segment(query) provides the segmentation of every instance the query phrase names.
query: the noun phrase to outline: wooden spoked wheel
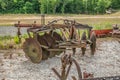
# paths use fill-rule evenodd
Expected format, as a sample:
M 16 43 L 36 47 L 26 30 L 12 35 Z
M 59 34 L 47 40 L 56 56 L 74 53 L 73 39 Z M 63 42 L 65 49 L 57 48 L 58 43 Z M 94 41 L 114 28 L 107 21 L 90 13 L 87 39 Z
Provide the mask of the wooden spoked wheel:
M 26 56 L 34 63 L 39 63 L 42 59 L 42 49 L 39 44 L 39 43 L 36 39 L 32 38 L 27 38 L 23 45 L 23 51 L 24 51 Z

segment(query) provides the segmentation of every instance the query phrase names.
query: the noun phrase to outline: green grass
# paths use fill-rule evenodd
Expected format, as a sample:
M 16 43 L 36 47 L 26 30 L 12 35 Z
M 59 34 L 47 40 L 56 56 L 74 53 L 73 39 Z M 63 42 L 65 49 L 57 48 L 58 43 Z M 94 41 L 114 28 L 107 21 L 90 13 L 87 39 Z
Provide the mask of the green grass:
M 47 25 L 48 21 L 50 21 L 54 19 L 58 19 L 63 18 L 67 19 L 76 20 L 76 21 L 81 23 L 83 24 L 87 24 L 95 26 L 103 25 L 107 26 L 109 23 L 110 27 L 112 24 L 119 24 L 120 22 L 120 11 L 118 12 L 113 14 L 107 15 L 109 14 L 101 15 L 91 15 L 75 14 L 52 14 L 46 15 L 45 20 L 46 18 L 46 23 Z M 28 23 L 33 24 L 34 21 L 37 21 L 37 24 L 41 24 L 41 18 L 40 14 L 1 14 L 0 17 L 0 26 L 12 26 L 19 21 L 21 21 L 21 23 Z
M 25 40 L 25 37 L 26 39 L 28 35 L 26 34 L 25 34 L 21 36 L 22 42 L 20 44 L 18 37 L 19 36 L 10 37 L 12 36 L 0 36 L 0 49 L 12 49 L 15 48 L 13 49 L 22 48 L 22 45 Z
M 114 25 L 110 23 L 107 23 L 103 24 L 96 24 L 92 25 L 94 30 L 98 30 L 105 29 L 112 29 L 112 25 Z
M 9 46 L 13 45 L 13 39 L 12 41 L 13 37 L 9 36 L 0 36 L 0 49 L 8 49 L 9 47 Z

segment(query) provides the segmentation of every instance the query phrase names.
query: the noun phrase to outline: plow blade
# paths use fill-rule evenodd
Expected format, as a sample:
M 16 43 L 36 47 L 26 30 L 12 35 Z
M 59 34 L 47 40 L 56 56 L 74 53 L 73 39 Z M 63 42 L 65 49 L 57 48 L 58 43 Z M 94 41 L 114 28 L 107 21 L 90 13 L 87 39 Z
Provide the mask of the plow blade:
M 27 39 L 26 40 L 23 45 L 23 51 L 24 51 L 26 56 L 34 63 L 39 63 L 42 59 L 42 49 L 39 44 L 40 43 L 33 38 L 29 38 Z

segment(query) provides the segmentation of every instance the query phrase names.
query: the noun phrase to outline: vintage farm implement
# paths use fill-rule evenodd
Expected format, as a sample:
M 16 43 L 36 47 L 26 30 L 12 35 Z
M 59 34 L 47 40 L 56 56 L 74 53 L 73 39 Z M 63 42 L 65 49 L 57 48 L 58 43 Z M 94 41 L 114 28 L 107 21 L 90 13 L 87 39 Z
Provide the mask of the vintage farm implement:
M 50 57 L 52 57 L 63 52 L 67 49 L 71 49 L 73 52 L 74 55 L 76 51 L 76 48 L 81 48 L 82 54 L 83 55 L 85 54 L 86 48 L 88 44 L 90 47 L 91 53 L 93 56 L 95 51 L 96 45 L 96 37 L 94 32 L 91 33 L 92 26 L 91 28 L 90 26 L 81 24 L 73 20 L 63 19 L 59 19 L 51 21 L 47 24 L 45 26 L 45 19 L 43 15 L 41 21 L 42 24 L 40 25 L 36 24 L 36 22 L 33 22 L 35 23 L 31 25 L 29 24 L 21 24 L 19 21 L 18 24 L 14 24 L 16 25 L 14 26 L 18 28 L 18 37 L 20 34 L 20 28 L 23 27 L 30 27 L 27 29 L 27 33 L 29 36 L 30 37 L 26 39 L 23 45 L 23 49 L 27 57 L 34 63 L 38 63 L 42 60 L 44 60 Z M 83 29 L 87 30 L 87 32 L 83 32 L 80 36 L 82 28 Z
M 52 68 L 52 70 L 59 79 L 60 80 L 68 80 L 68 76 L 70 73 L 71 68 L 73 64 L 75 64 L 77 73 L 78 73 L 77 77 L 78 76 L 77 78 L 75 74 L 74 77 L 72 74 L 71 78 L 72 76 L 72 80 L 120 80 L 120 76 L 114 76 L 104 77 L 100 77 L 94 78 L 93 74 L 88 73 L 84 72 L 82 72 L 80 67 L 78 63 L 75 59 L 71 57 L 71 55 L 64 54 L 63 56 L 62 54 L 61 61 L 61 71 L 58 72 L 55 68 Z

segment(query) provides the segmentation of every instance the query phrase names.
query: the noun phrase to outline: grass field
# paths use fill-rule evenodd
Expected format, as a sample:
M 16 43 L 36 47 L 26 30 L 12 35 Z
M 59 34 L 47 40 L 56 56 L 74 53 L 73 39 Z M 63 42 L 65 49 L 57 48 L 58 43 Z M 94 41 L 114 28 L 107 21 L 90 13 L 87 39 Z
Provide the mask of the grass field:
M 81 23 L 83 24 L 87 24 L 94 27 L 95 29 L 106 28 L 111 28 L 113 24 L 120 24 L 120 12 L 118 12 L 113 14 L 97 15 L 89 15 L 73 14 L 63 14 L 65 15 L 61 14 L 63 15 L 58 14 L 54 15 L 46 15 L 46 25 L 47 23 L 47 22 L 52 20 L 54 19 L 58 19 L 62 18 L 66 19 L 67 17 L 67 19 L 76 20 L 76 21 Z M 16 21 L 21 21 L 21 23 L 27 23 L 31 24 L 35 21 L 37 21 L 37 24 L 40 24 L 41 22 L 41 15 L 39 14 L 1 14 L 0 17 L 0 26 L 12 26 L 16 23 L 18 22 Z

